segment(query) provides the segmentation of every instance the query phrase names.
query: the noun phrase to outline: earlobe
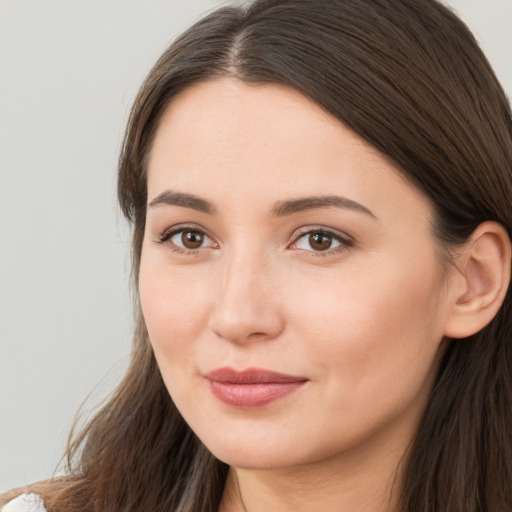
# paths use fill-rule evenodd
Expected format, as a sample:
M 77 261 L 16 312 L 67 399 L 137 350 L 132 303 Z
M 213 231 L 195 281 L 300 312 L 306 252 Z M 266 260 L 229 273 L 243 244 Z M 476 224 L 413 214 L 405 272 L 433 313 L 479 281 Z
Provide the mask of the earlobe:
M 511 268 L 511 243 L 505 228 L 498 223 L 489 221 L 479 225 L 466 243 L 455 263 L 456 267 L 451 289 L 452 294 L 450 310 L 445 327 L 445 335 L 452 338 L 463 338 L 473 335 L 482 329 L 492 320 L 499 310 L 504 300 L 509 285 Z

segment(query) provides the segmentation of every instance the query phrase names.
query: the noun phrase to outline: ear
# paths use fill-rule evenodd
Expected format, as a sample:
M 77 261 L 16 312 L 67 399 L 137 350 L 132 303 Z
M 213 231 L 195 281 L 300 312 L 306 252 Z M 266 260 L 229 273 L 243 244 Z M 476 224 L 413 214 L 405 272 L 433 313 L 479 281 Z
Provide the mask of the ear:
M 455 266 L 449 287 L 451 305 L 445 326 L 445 335 L 452 338 L 463 338 L 473 335 L 485 327 L 495 317 L 503 302 L 509 285 L 511 269 L 511 242 L 505 229 L 501 224 L 489 221 L 483 223 L 478 226 L 455 259 Z

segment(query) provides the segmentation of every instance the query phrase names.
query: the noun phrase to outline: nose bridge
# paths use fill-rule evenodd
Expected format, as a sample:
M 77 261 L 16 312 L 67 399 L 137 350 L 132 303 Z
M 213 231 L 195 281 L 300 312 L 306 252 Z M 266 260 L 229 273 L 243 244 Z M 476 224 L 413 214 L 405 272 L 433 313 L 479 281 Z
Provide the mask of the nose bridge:
M 278 302 L 273 294 L 273 282 L 272 277 L 274 270 L 272 263 L 264 251 L 256 251 L 253 244 L 252 248 L 245 246 L 235 248 L 229 253 L 225 255 L 223 267 L 216 293 L 214 310 L 212 311 L 211 328 L 219 336 L 227 340 L 240 343 L 249 340 L 274 338 L 280 331 L 283 325 Z

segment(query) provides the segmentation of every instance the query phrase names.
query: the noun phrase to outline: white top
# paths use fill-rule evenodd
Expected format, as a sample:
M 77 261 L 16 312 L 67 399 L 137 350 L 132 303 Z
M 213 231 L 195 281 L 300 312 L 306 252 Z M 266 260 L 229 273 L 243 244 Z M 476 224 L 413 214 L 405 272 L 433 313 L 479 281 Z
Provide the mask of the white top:
M 0 512 L 47 512 L 42 499 L 38 494 L 32 493 L 30 494 L 23 494 L 14 499 L 8 503 L 2 508 Z

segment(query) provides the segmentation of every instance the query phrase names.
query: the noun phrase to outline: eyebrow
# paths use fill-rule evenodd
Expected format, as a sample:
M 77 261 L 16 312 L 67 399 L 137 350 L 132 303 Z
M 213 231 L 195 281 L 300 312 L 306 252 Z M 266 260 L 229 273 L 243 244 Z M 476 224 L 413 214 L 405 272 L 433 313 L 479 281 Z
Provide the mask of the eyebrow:
M 336 207 L 337 208 L 346 209 L 366 214 L 375 219 L 377 218 L 368 208 L 353 200 L 340 196 L 332 195 L 326 196 L 316 196 L 297 199 L 293 200 L 279 201 L 271 208 L 271 214 L 278 217 L 285 216 L 311 209 Z
M 337 208 L 350 210 L 366 214 L 375 219 L 377 218 L 368 208 L 357 202 L 341 196 L 333 195 L 315 196 L 276 202 L 270 211 L 271 216 L 276 217 L 282 217 L 309 210 L 323 208 Z M 217 213 L 217 209 L 208 201 L 197 196 L 190 194 L 168 190 L 163 192 L 153 199 L 148 205 L 148 210 L 163 205 L 171 205 L 180 206 L 193 209 L 208 214 L 213 215 Z
M 163 205 L 171 205 L 180 206 L 193 209 L 208 214 L 213 214 L 217 213 L 216 208 L 208 201 L 191 194 L 184 193 L 167 190 L 163 192 L 153 199 L 148 205 L 148 209 Z

